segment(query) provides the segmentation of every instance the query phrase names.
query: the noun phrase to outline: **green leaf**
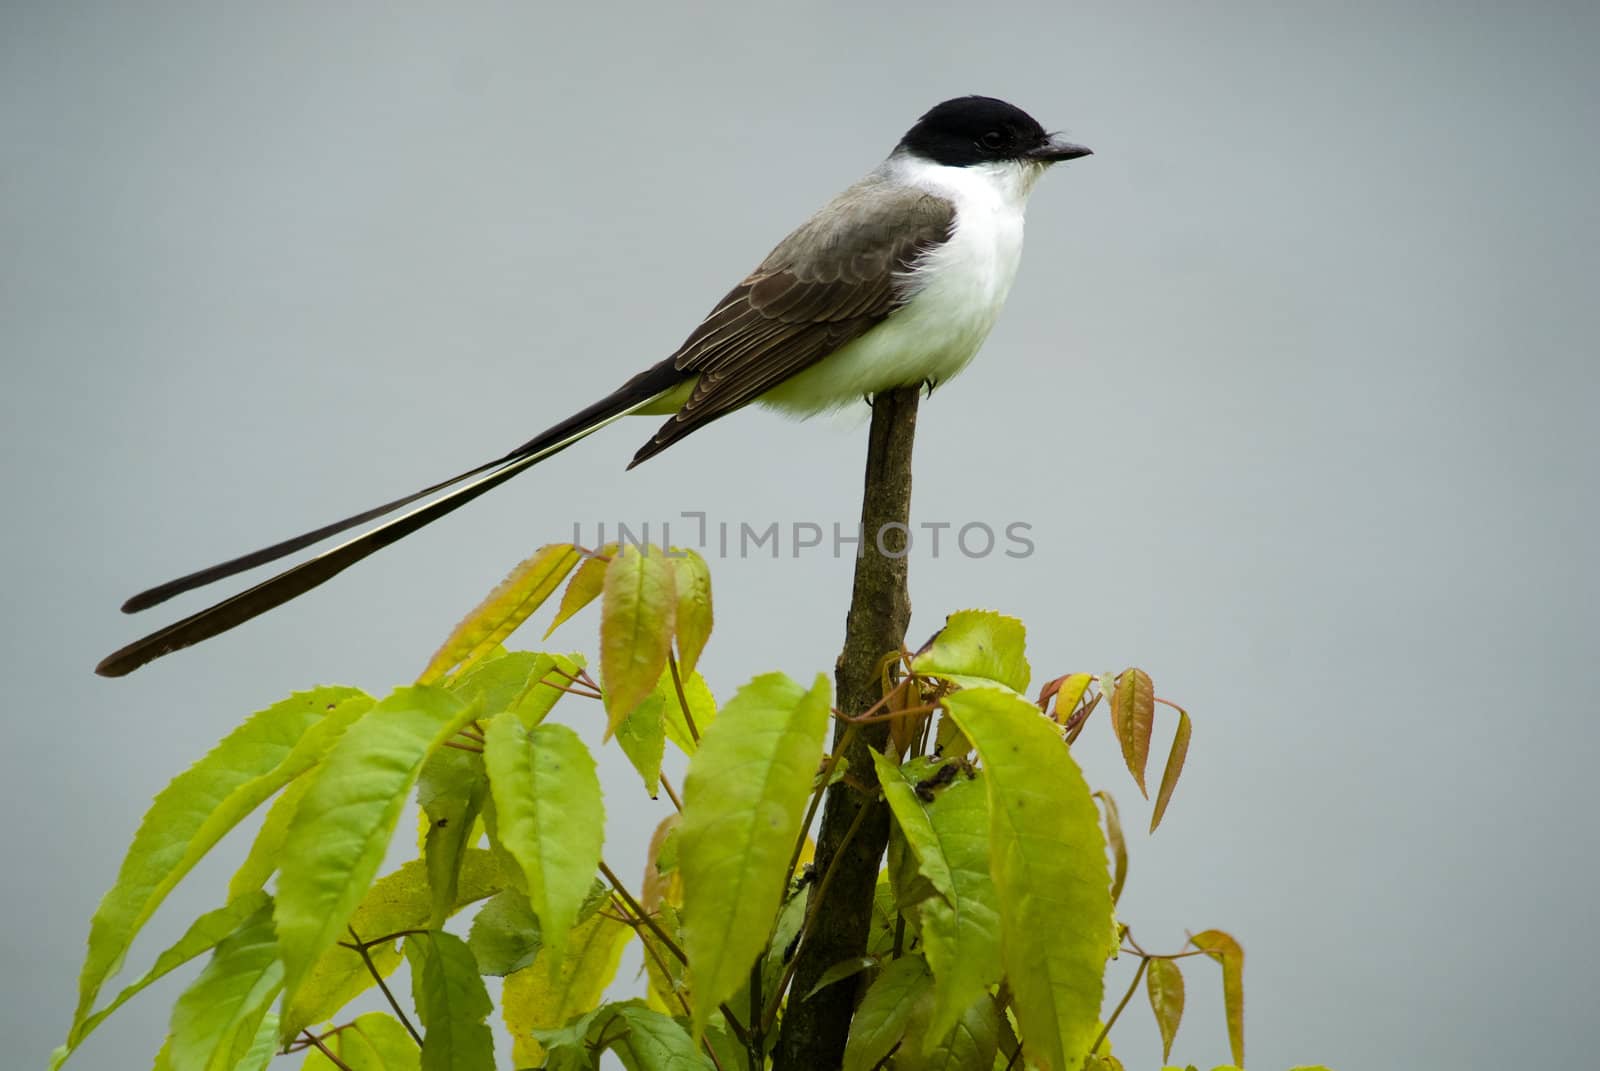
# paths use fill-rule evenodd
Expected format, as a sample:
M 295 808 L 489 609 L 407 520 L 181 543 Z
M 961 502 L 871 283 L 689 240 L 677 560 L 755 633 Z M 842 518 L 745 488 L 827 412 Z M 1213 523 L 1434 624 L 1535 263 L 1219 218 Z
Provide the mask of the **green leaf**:
M 276 921 L 285 970 L 286 1008 L 320 956 L 338 939 L 374 877 L 410 791 L 428 754 L 455 734 L 471 719 L 472 709 L 442 689 L 421 686 L 399 689 L 372 709 L 345 732 L 317 770 L 288 830 L 279 878 Z
M 1151 737 L 1153 732 L 1154 700 L 1153 684 L 1148 674 L 1138 668 L 1129 668 L 1117 678 L 1110 696 L 1112 723 L 1127 766 L 1143 794 L 1148 797 L 1146 785 L 1146 770 Z
M 653 546 L 644 552 L 632 544 L 622 547 L 609 564 L 605 575 L 600 635 L 602 679 L 609 734 L 653 690 L 667 664 L 673 635 L 676 600 L 672 562 Z
M 811 790 L 830 713 L 828 680 L 819 675 L 809 693 L 781 673 L 754 678 L 728 703 L 691 760 L 685 782 L 683 819 L 679 836 L 679 859 L 685 895 L 684 921 L 693 997 L 693 1035 L 699 1038 L 712 1012 L 741 986 L 750 967 L 762 950 L 785 891 L 788 862 Z
M 534 555 L 521 563 L 476 607 L 459 623 L 432 658 L 418 680 L 419 685 L 435 684 L 453 670 L 458 674 L 485 658 L 544 602 L 579 561 L 579 551 L 571 544 L 551 544 L 540 548 Z
M 569 581 L 560 603 L 555 617 L 544 635 L 545 640 L 562 624 L 584 608 L 602 593 L 606 569 L 617 548 L 615 542 L 600 547 L 593 555 L 584 557 Z
M 475 917 L 469 934 L 468 943 L 483 975 L 504 976 L 531 965 L 542 946 L 539 923 L 523 893 L 507 888 L 488 901 Z
M 546 944 L 534 965 L 507 976 L 503 984 L 501 1008 L 504 1021 L 514 1041 L 513 1062 L 516 1067 L 532 1067 L 541 1064 L 545 1050 L 534 1038 L 534 1031 L 562 1027 L 575 1017 L 596 1008 L 606 987 L 615 977 L 623 950 L 632 934 L 630 927 L 605 912 L 598 912 L 573 929 L 554 973 L 546 959 L 561 952 Z
M 407 936 L 404 948 L 411 972 L 414 1003 L 425 1030 L 421 1056 L 422 1071 L 494 1071 L 492 1034 L 486 1020 L 493 1008 L 470 949 L 462 939 L 441 930 Z
M 1154 958 L 1147 961 L 1146 986 L 1149 999 L 1163 1041 L 1163 1061 L 1170 1059 L 1171 1048 L 1182 1018 L 1184 1007 L 1184 985 L 1180 968 L 1174 959 Z
M 693 673 L 713 627 L 713 615 L 710 572 L 704 559 L 695 551 L 678 549 L 671 561 L 674 572 L 677 599 L 674 625 L 680 672 L 685 675 Z
M 460 871 L 466 853 L 482 832 L 477 823 L 490 790 L 481 755 L 455 748 L 438 748 L 425 761 L 418 778 L 417 799 L 426 823 L 422 849 L 433 905 L 427 928 L 438 929 L 450 913 L 457 899 Z
M 424 860 L 412 860 L 375 882 L 354 912 L 339 940 L 351 940 L 351 931 L 365 941 L 428 926 L 435 909 Z M 349 1002 L 375 984 L 371 971 L 356 950 L 335 943 L 320 956 L 292 1001 L 280 1024 L 286 1041 L 308 1027 L 327 1021 Z M 463 857 L 456 897 L 450 913 L 497 893 L 505 880 L 493 853 L 482 849 L 469 849 Z M 391 974 L 401 959 L 394 940 L 371 946 L 368 953 L 379 976 Z
M 658 691 L 663 697 L 663 720 L 667 738 L 685 754 L 693 756 L 698 747 L 695 736 L 706 732 L 717 718 L 716 700 L 699 671 L 682 678 L 683 696 L 679 695 L 669 670 L 658 683 Z M 693 718 L 694 732 L 689 729 L 689 718 Z M 685 699 L 688 705 L 688 715 L 684 711 Z
M 714 1065 L 697 1047 L 687 1031 L 675 1020 L 649 1008 L 642 1001 L 632 1000 L 604 1006 L 587 1024 L 585 1038 L 592 1051 L 610 1051 L 616 1054 L 627 1071 L 713 1071 Z
M 262 1018 L 249 1045 L 231 1071 L 263 1071 L 278 1052 L 277 1034 L 278 1026 L 278 1016 L 269 1010 Z
M 1000 1021 L 994 1000 L 986 992 L 963 1012 L 950 1030 L 942 1037 L 934 1036 L 930 1044 L 903 1044 L 895 1059 L 895 1071 L 993 1071 L 999 1049 Z M 907 1031 L 907 1039 L 919 1039 L 927 1029 L 925 1008 L 932 1007 L 927 1001 L 916 1006 Z
M 1016 692 L 1025 691 L 1031 674 L 1025 655 L 1025 628 L 1019 619 L 984 610 L 963 610 L 950 615 L 944 627 L 923 651 L 914 656 L 912 667 L 915 672 L 951 680 L 960 685 L 997 683 Z
M 1244 1066 L 1244 1000 L 1242 978 L 1244 955 L 1242 948 L 1232 936 L 1223 931 L 1212 929 L 1192 936 L 1189 942 L 1220 963 L 1223 975 L 1224 1007 L 1232 1055 L 1236 1065 Z
M 1092 794 L 1102 802 L 1105 812 L 1105 824 L 1107 840 L 1112 854 L 1113 874 L 1111 893 L 1113 904 L 1118 902 L 1125 883 L 1128 867 L 1128 856 L 1125 839 L 1120 823 L 1119 813 L 1115 802 L 1111 795 L 1104 791 L 1097 791 Z
M 206 967 L 175 1003 L 171 1018 L 169 1060 L 172 1071 L 231 1071 L 242 1056 L 254 1045 L 257 1030 L 283 983 L 283 968 L 279 959 L 270 904 L 264 904 L 216 949 Z
M 925 962 L 918 955 L 908 955 L 890 962 L 867 990 L 850 1024 L 843 1060 L 843 1071 L 870 1071 L 884 1060 L 905 1035 L 917 1003 L 931 997 L 932 977 Z
M 938 768 L 922 760 L 896 767 L 874 752 L 879 778 L 897 824 L 904 831 L 922 870 L 939 895 L 920 904 L 923 949 L 936 980 L 934 1010 L 923 1037 L 929 1046 L 939 1043 L 963 1014 L 1002 974 L 999 905 L 990 875 L 988 798 L 983 781 L 960 774 L 938 790 L 923 789 L 930 799 L 918 794 L 917 786 Z
M 109 1005 L 89 1016 L 73 1028 L 66 1043 L 52 1055 L 51 1071 L 61 1066 L 69 1054 L 107 1018 L 134 996 L 176 968 L 215 948 L 220 942 L 232 934 L 247 920 L 271 903 L 265 892 L 257 890 L 242 895 L 224 906 L 199 916 L 178 941 L 161 953 L 147 972 L 136 981 L 126 986 Z
M 1164 815 L 1184 766 L 1192 732 L 1192 724 L 1189 716 L 1185 710 L 1178 708 L 1179 720 L 1157 795 L 1151 821 L 1150 832 L 1154 832 Z
M 490 776 L 496 819 L 494 835 L 517 862 L 526 880 L 528 900 L 541 925 L 545 945 L 560 951 L 595 878 L 604 838 L 604 811 L 601 789 L 592 757 L 577 734 L 561 724 L 541 724 L 529 730 L 510 712 L 493 719 L 485 734 L 484 760 Z
M 295 778 L 275 798 L 243 862 L 230 880 L 228 890 L 229 897 L 238 897 L 250 891 L 263 889 L 280 865 L 287 833 L 301 801 L 314 779 L 304 774 Z
M 1104 965 L 1114 946 L 1109 876 L 1097 809 L 1081 773 L 1054 724 L 1023 698 L 995 689 L 965 689 L 945 698 L 945 706 L 977 748 L 984 766 L 990 814 L 991 873 L 1000 904 L 1003 963 L 1014 994 L 1013 1006 L 1040 1071 L 1075 1071 L 1087 1053 L 1098 1028 Z
M 675 695 L 669 699 L 658 687 L 628 714 L 616 728 L 616 738 L 625 755 L 643 780 L 646 791 L 653 800 L 659 796 L 660 773 L 665 747 L 664 712 L 669 701 L 675 708 L 678 701 Z
M 421 1071 L 421 1054 L 416 1043 L 399 1021 L 386 1014 L 373 1012 L 359 1016 L 344 1029 L 325 1038 L 324 1045 L 351 1071 Z M 301 1071 L 335 1071 L 339 1067 L 313 1047 L 308 1052 Z
M 133 939 L 170 891 L 227 832 L 271 795 L 318 761 L 327 746 L 371 700 L 356 688 L 330 687 L 297 694 L 251 716 L 197 763 L 173 780 L 155 799 L 136 832 L 113 887 L 106 894 L 93 917 L 73 1022 L 75 1031 L 89 1013 L 104 983 L 117 970 Z
M 850 958 L 835 964 L 824 971 L 816 983 L 803 999 L 807 1001 L 823 989 L 867 969 L 878 967 L 879 959 L 873 956 L 862 956 Z
M 481 661 L 448 685 L 448 690 L 470 704 L 477 704 L 479 719 L 487 720 L 506 710 L 515 710 L 524 724 L 530 727 L 543 721 L 555 704 L 565 695 L 571 679 L 583 669 L 585 662 L 581 655 L 518 651 Z

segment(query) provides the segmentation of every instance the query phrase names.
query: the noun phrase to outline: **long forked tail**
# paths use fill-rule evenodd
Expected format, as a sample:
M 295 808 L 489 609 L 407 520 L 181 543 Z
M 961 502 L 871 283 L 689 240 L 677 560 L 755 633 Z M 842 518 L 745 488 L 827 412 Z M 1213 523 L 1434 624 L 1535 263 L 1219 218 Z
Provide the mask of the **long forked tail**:
M 239 593 L 123 647 L 100 661 L 95 670 L 100 676 L 122 677 L 154 659 L 214 637 L 309 591 L 354 564 L 449 513 L 620 418 L 641 409 L 682 381 L 683 375 L 665 361 L 628 381 L 621 388 L 501 457 L 396 500 L 270 546 L 164 583 L 133 596 L 122 605 L 128 614 L 155 606 L 177 595 L 282 558 L 332 536 L 388 514 L 456 485 L 455 489 Z

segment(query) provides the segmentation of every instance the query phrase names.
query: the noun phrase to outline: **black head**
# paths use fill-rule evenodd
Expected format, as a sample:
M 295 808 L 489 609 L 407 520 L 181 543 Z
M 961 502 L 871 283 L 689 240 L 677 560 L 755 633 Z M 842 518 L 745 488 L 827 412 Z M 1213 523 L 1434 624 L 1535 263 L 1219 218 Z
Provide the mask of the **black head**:
M 998 99 L 981 96 L 968 96 L 947 100 L 927 112 L 902 138 L 898 148 L 942 165 L 959 167 L 992 162 L 1021 161 L 1046 164 L 1090 155 L 1090 149 L 1050 136 L 1037 121 L 1019 108 Z

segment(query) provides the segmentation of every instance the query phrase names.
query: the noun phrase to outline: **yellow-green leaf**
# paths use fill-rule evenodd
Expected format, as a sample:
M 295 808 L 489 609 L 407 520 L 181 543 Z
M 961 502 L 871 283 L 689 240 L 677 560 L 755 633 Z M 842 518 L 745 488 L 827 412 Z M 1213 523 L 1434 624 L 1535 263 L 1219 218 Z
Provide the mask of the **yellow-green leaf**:
M 683 818 L 678 840 L 685 899 L 684 920 L 693 995 L 693 1035 L 698 1038 L 713 1011 L 739 988 L 763 948 L 785 890 L 788 860 L 798 835 L 818 763 L 830 712 L 830 694 L 826 678 L 819 675 L 809 693 L 781 673 L 756 677 L 727 703 L 690 762 L 685 785 Z
M 592 555 L 584 557 L 573 573 L 560 602 L 555 616 L 544 636 L 545 640 L 563 623 L 578 613 L 602 593 L 606 569 L 610 558 L 615 555 L 617 547 L 614 543 L 602 547 Z
M 674 572 L 677 601 L 674 626 L 680 671 L 686 675 L 693 672 L 713 628 L 713 612 L 709 569 L 703 558 L 693 550 L 675 549 L 671 562 Z
M 1000 1020 L 994 1000 L 985 992 L 965 1009 L 951 1029 L 943 1036 L 921 1044 L 903 1044 L 895 1058 L 895 1071 L 994 1071 L 999 1045 Z M 907 1040 L 920 1038 L 927 1026 L 919 1004 L 907 1029 Z
M 708 685 L 698 671 L 680 678 L 683 691 L 679 694 L 677 685 L 673 680 L 669 669 L 658 682 L 657 690 L 663 697 L 663 720 L 666 737 L 686 755 L 693 755 L 698 747 L 696 736 L 705 732 L 712 725 L 717 715 L 716 701 Z
M 659 796 L 660 774 L 665 748 L 665 712 L 669 702 L 675 707 L 678 701 L 675 695 L 669 699 L 659 687 L 622 719 L 614 730 L 618 744 L 643 781 L 646 792 L 653 800 Z
M 1034 1061 L 1044 1071 L 1076 1071 L 1097 1032 L 1104 964 L 1113 947 L 1112 906 L 1105 848 L 1097 810 L 1083 775 L 1060 737 L 1058 727 L 1026 699 L 994 688 L 967 688 L 945 698 L 944 705 L 976 747 L 984 767 L 990 814 L 990 866 L 1000 908 L 1003 963 L 1013 991 L 1013 1004 Z
M 1153 684 L 1148 674 L 1137 668 L 1129 668 L 1116 679 L 1111 696 L 1111 713 L 1114 730 L 1121 747 L 1125 762 L 1142 793 L 1147 797 L 1146 770 L 1154 717 L 1154 697 Z
M 546 600 L 579 562 L 579 550 L 570 544 L 551 544 L 540 548 L 534 555 L 521 563 L 476 607 L 459 623 L 432 658 L 418 680 L 419 685 L 436 683 L 453 670 L 458 674 L 488 655 Z
M 338 940 L 352 941 L 352 933 L 366 942 L 403 931 L 428 927 L 434 912 L 433 896 L 424 861 L 412 860 L 373 883 Z M 356 951 L 336 942 L 319 957 L 283 1015 L 281 1024 L 284 1040 L 289 1040 L 307 1028 L 330 1020 L 348 1003 L 375 984 L 372 971 Z M 483 849 L 469 849 L 463 856 L 455 900 L 449 914 L 499 892 L 505 879 L 493 854 Z M 379 976 L 388 976 L 402 959 L 393 939 L 370 947 L 368 953 Z
M 714 1065 L 697 1047 L 687 1031 L 672 1018 L 650 1009 L 641 1002 L 634 1000 L 607 1005 L 589 1025 L 586 1034 L 591 1049 L 609 1050 L 616 1053 L 627 1071 L 713 1071 Z
M 1095 797 L 1101 800 L 1105 810 L 1105 823 L 1107 840 L 1112 854 L 1113 874 L 1111 893 L 1113 904 L 1118 902 L 1125 883 L 1128 867 L 1128 855 L 1124 836 L 1116 803 L 1110 794 L 1102 790 L 1094 793 Z
M 912 665 L 915 672 L 947 679 L 962 685 L 997 683 L 1016 692 L 1025 691 L 1031 672 L 1025 656 L 1025 628 L 1018 619 L 987 610 L 963 610 L 950 615 L 944 627 L 933 639 L 927 648 L 915 656 Z
M 604 836 L 604 807 L 594 762 L 582 740 L 568 727 L 548 722 L 528 730 L 512 711 L 493 719 L 485 734 L 484 760 L 491 782 L 495 817 L 494 836 L 518 863 L 525 878 L 529 903 L 540 922 L 545 945 L 559 952 L 589 892 L 600 859 Z
M 430 931 L 406 937 L 405 952 L 411 970 L 413 1001 L 425 1031 L 421 1054 L 421 1071 L 494 1071 L 492 1034 L 485 1020 L 493 1008 L 468 945 L 455 935 L 442 931 Z
M 1178 708 L 1179 720 L 1157 795 L 1151 821 L 1150 830 L 1152 834 L 1162 820 L 1184 766 L 1192 732 L 1192 724 L 1189 716 L 1185 710 Z
M 1236 1065 L 1244 1066 L 1244 998 L 1242 980 L 1244 957 L 1243 949 L 1232 936 L 1223 931 L 1212 929 L 1192 936 L 1189 941 L 1221 964 L 1223 978 L 1224 1006 L 1232 1056 Z
M 468 942 L 483 975 L 502 977 L 531 965 L 542 946 L 539 923 L 524 894 L 515 889 L 505 889 L 488 901 L 473 919 Z
M 443 689 L 420 686 L 398 689 L 347 729 L 317 769 L 288 830 L 278 884 L 276 922 L 285 972 L 286 1008 L 320 956 L 339 938 L 375 876 L 408 795 L 429 753 L 452 737 L 469 721 L 473 710 Z
M 936 769 L 924 760 L 896 767 L 874 751 L 879 780 L 896 821 L 938 897 L 923 901 L 919 908 L 924 953 L 936 980 L 934 1005 L 926 1031 L 918 1036 L 930 1047 L 939 1043 L 962 1015 L 1002 974 L 1000 929 L 997 898 L 990 875 L 988 802 L 984 784 L 959 773 L 938 789 L 925 788 L 920 795 L 916 787 Z
M 314 779 L 303 775 L 295 778 L 273 801 L 244 861 L 229 881 L 229 897 L 240 896 L 249 891 L 262 889 L 279 867 L 288 830 L 301 801 Z
M 932 976 L 921 956 L 908 955 L 890 962 L 867 990 L 850 1024 L 843 1060 L 843 1071 L 872 1071 L 903 1040 L 917 1003 L 931 998 Z
M 652 546 L 644 551 L 632 544 L 622 547 L 609 564 L 605 574 L 600 635 L 602 680 L 609 733 L 654 689 L 668 661 L 673 633 L 676 598 L 672 561 Z
M 167 1057 L 172 1071 L 231 1071 L 254 1043 L 258 1028 L 283 984 L 284 971 L 279 958 L 270 905 L 265 904 L 217 947 L 206 967 L 174 1004 L 170 1026 L 171 1042 Z
M 514 1042 L 513 1061 L 515 1067 L 533 1067 L 541 1064 L 545 1051 L 533 1037 L 532 1030 L 557 1028 L 597 1006 L 603 993 L 616 974 L 622 952 L 632 934 L 631 928 L 602 910 L 572 930 L 563 957 L 559 948 L 544 947 L 533 965 L 506 977 L 502 993 L 502 1016 Z M 553 978 L 547 958 L 559 956 L 559 968 Z
M 1184 1008 L 1184 984 L 1180 969 L 1175 959 L 1155 958 L 1147 962 L 1146 984 L 1147 994 L 1163 1041 L 1163 1061 L 1169 1059 L 1174 1038 L 1181 1022 Z
M 237 930 L 248 920 L 271 903 L 266 893 L 257 889 L 245 893 L 224 906 L 200 916 L 177 942 L 162 952 L 145 975 L 125 987 L 110 1004 L 87 1017 L 73 1032 L 68 1042 L 56 1050 L 52 1057 L 51 1071 L 59 1068 L 73 1050 L 106 1019 L 130 999 L 151 984 L 180 966 L 211 950 Z
M 348 1071 L 421 1071 L 421 1054 L 416 1043 L 398 1020 L 386 1014 L 374 1012 L 359 1016 L 343 1029 L 326 1037 L 323 1043 Z M 301 1071 L 337 1071 L 340 1067 L 315 1048 L 310 1048 Z
M 518 651 L 483 660 L 448 684 L 449 691 L 477 707 L 477 717 L 487 720 L 506 710 L 515 710 L 525 725 L 531 726 L 542 722 L 585 664 L 581 656 Z
M 354 688 L 328 687 L 296 694 L 252 716 L 158 794 L 135 834 L 116 879 L 93 916 L 69 1045 L 80 1039 L 78 1032 L 106 980 L 116 971 L 135 936 L 172 889 L 221 838 L 266 799 L 316 763 L 336 738 L 372 700 Z

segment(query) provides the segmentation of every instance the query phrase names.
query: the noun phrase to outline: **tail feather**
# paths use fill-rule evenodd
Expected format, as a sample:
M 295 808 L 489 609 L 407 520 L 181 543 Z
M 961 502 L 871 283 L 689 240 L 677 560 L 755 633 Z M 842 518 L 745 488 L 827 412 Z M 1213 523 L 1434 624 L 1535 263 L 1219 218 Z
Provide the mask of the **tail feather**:
M 129 598 L 122 608 L 131 613 L 160 603 L 176 595 L 281 558 L 331 536 L 390 513 L 466 480 L 472 481 L 237 594 L 125 646 L 98 663 L 96 674 L 110 677 L 123 676 L 156 658 L 218 635 L 307 592 L 361 560 L 455 510 L 529 468 L 656 399 L 683 378 L 665 362 L 628 381 L 621 388 L 498 459 L 404 497 L 262 549 L 170 581 Z

